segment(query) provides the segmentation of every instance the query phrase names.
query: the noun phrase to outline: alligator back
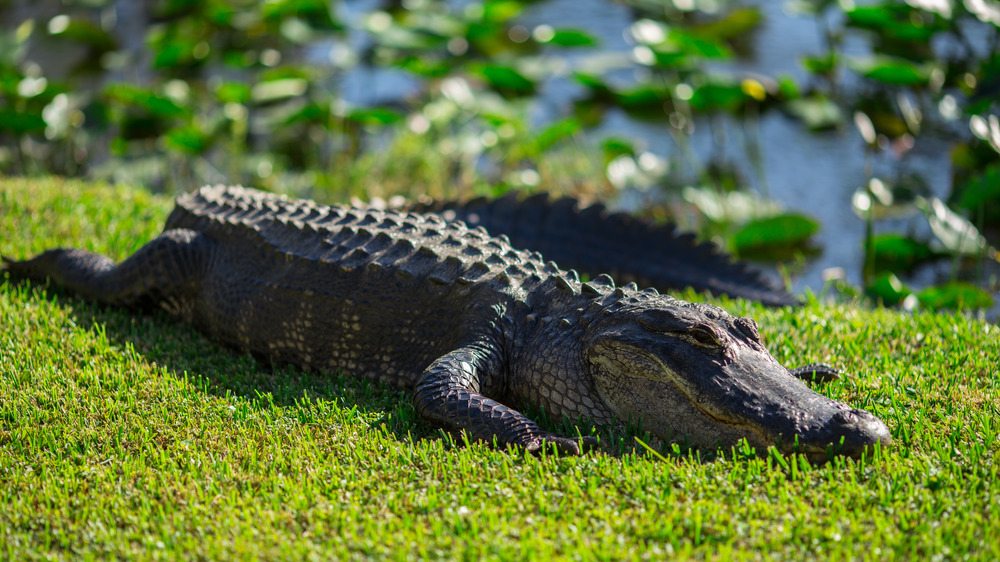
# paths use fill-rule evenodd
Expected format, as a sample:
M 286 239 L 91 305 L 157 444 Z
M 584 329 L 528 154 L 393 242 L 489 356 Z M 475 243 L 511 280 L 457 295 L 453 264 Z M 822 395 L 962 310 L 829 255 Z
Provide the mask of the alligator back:
M 594 276 L 606 272 L 620 282 L 635 282 L 640 286 L 651 286 L 665 292 L 691 287 L 696 290 L 754 300 L 770 306 L 797 305 L 798 299 L 743 261 L 734 261 L 711 242 L 698 243 L 693 234 L 678 232 L 674 225 L 657 225 L 624 213 L 611 213 L 600 203 L 581 209 L 578 201 L 571 198 L 550 199 L 543 193 L 521 200 L 512 192 L 498 199 L 477 198 L 463 203 L 453 201 L 418 205 L 413 210 L 439 213 L 447 220 L 461 220 L 472 226 L 484 226 L 490 233 L 507 235 L 514 246 L 538 251 L 563 266 Z
M 532 272 L 558 271 L 544 264 L 538 254 L 514 250 L 505 239 L 489 237 L 482 229 L 471 229 L 461 223 L 448 223 L 433 215 L 321 206 L 309 201 L 293 201 L 241 187 L 211 187 L 180 197 L 165 230 L 188 229 L 207 234 L 218 246 L 202 282 L 192 320 L 212 336 L 238 348 L 276 359 L 319 369 L 339 369 L 410 388 L 430 362 L 458 346 L 466 329 L 461 320 L 474 306 L 495 305 L 520 290 L 520 285 Z

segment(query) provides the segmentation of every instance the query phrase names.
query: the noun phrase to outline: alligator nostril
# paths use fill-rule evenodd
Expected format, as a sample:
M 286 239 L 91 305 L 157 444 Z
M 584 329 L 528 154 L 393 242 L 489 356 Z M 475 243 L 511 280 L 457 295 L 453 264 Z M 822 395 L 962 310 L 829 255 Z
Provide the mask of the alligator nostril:
M 865 410 L 855 409 L 845 409 L 837 412 L 831 417 L 831 421 L 837 424 L 845 426 L 859 426 L 873 422 L 881 423 L 875 416 Z
M 840 410 L 832 417 L 832 421 L 838 424 L 843 425 L 847 425 L 851 424 L 856 420 L 856 416 L 854 414 L 854 410 Z

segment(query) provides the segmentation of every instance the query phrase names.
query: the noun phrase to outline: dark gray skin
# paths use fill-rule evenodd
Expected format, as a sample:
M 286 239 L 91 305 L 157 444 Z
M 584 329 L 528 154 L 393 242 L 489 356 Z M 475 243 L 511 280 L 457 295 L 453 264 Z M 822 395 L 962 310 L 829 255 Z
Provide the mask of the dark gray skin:
M 797 298 L 745 262 L 735 261 L 710 242 L 697 242 L 693 234 L 679 232 L 673 224 L 657 225 L 624 213 L 611 213 L 601 204 L 582 207 L 577 200 L 570 198 L 551 200 L 545 192 L 520 200 L 515 191 L 496 199 L 479 198 L 464 202 L 447 201 L 413 205 L 412 210 L 437 213 L 447 220 L 460 220 L 473 227 L 482 226 L 495 235 L 506 235 L 515 247 L 537 251 L 564 267 L 594 276 L 607 273 L 620 282 L 636 282 L 639 286 L 654 287 L 663 292 L 687 288 L 756 301 L 769 306 L 784 306 L 800 304 Z
M 745 439 L 758 450 L 773 446 L 786 453 L 798 451 L 818 459 L 832 453 L 855 456 L 892 441 L 887 427 L 873 415 L 815 393 L 783 367 L 763 347 L 754 320 L 731 316 L 718 307 L 684 302 L 631 284 L 617 288 L 607 275 L 586 283 L 535 253 L 513 249 L 506 239 L 431 215 L 320 206 L 308 201 L 294 201 L 243 188 L 217 186 L 180 197 L 163 233 L 118 266 L 104 256 L 73 249 L 53 249 L 27 261 L 4 260 L 13 276 L 51 280 L 87 298 L 110 305 L 160 307 L 188 321 L 213 338 L 241 350 L 320 371 L 344 371 L 413 390 L 415 409 L 429 422 L 453 431 L 464 431 L 469 438 L 537 451 L 548 445 L 574 455 L 596 442 L 593 438 L 573 439 L 550 434 L 515 409 L 531 404 L 551 414 L 611 425 L 640 419 L 645 429 L 666 440 L 683 440 L 698 447 L 729 447 Z

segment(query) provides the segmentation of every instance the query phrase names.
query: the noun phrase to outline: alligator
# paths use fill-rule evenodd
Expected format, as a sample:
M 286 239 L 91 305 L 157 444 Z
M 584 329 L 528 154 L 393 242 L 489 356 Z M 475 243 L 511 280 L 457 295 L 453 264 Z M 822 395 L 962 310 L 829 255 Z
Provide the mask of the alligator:
M 876 416 L 814 392 L 797 375 L 830 370 L 824 366 L 787 370 L 766 351 L 754 319 L 732 316 L 717 306 L 686 302 L 631 283 L 619 286 L 606 274 L 583 283 L 573 270 L 563 270 L 534 251 L 515 249 L 507 238 L 432 214 L 321 205 L 240 187 L 210 186 L 179 197 L 162 233 L 119 264 L 104 256 L 79 249 L 52 249 L 25 261 L 3 258 L 4 268 L 14 277 L 49 281 L 83 297 L 106 305 L 164 309 L 224 344 L 262 358 L 321 372 L 342 371 L 411 390 L 415 409 L 426 422 L 471 439 L 528 450 L 578 454 L 599 444 L 592 434 L 568 438 L 548 431 L 520 411 L 529 406 L 560 419 L 585 420 L 593 426 L 635 423 L 661 439 L 706 448 L 728 448 L 744 443 L 760 451 L 770 447 L 820 460 L 834 453 L 856 457 L 892 442 L 889 430 Z
M 672 224 L 658 225 L 622 212 L 611 212 L 600 202 L 582 208 L 578 200 L 567 197 L 551 200 L 544 191 L 521 200 L 516 192 L 512 191 L 496 199 L 481 197 L 466 201 L 430 201 L 411 204 L 403 208 L 417 212 L 433 212 L 448 220 L 460 220 L 471 226 L 484 226 L 489 233 L 506 235 L 515 247 L 537 251 L 562 266 L 593 277 L 605 272 L 620 282 L 634 282 L 643 287 L 653 287 L 665 292 L 691 287 L 697 291 L 757 301 L 768 306 L 799 305 L 799 299 L 747 263 L 733 260 L 711 242 L 697 242 L 694 234 L 681 232 Z

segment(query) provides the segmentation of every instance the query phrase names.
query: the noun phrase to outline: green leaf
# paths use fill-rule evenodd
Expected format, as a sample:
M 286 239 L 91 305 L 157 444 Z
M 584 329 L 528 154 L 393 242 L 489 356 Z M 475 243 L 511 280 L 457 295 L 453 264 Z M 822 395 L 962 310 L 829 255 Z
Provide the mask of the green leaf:
M 493 23 L 503 23 L 519 15 L 523 9 L 524 3 L 517 0 L 489 0 L 483 5 L 482 16 L 482 20 Z
M 605 163 L 609 162 L 620 156 L 624 156 L 635 157 L 636 151 L 634 144 L 630 141 L 619 137 L 607 137 L 602 143 L 602 147 L 605 158 Z
M 942 285 L 927 288 L 917 294 L 917 298 L 922 305 L 933 310 L 950 309 L 975 309 L 988 308 L 993 305 L 994 300 L 991 294 L 967 282 L 956 281 Z
M 612 90 L 603 79 L 601 76 L 599 76 L 587 73 L 577 72 L 573 76 L 576 81 L 586 87 L 593 92 L 593 94 L 600 96 L 608 96 L 612 95 Z
M 169 98 L 149 90 L 125 83 L 111 84 L 105 91 L 106 97 L 127 106 L 130 105 L 140 107 L 144 109 L 154 116 L 160 118 L 176 118 L 186 115 L 187 111 Z
M 866 288 L 866 293 L 872 298 L 882 302 L 885 306 L 893 306 L 898 304 L 913 292 L 901 282 L 895 274 L 891 273 L 884 273 L 873 284 Z
M 928 260 L 938 255 L 925 243 L 904 236 L 893 234 L 876 235 L 872 241 L 875 257 L 874 257 L 876 271 L 885 272 L 907 271 Z
M 696 111 L 704 113 L 716 111 L 732 111 L 741 107 L 749 98 L 742 88 L 740 84 L 708 83 L 694 89 L 692 96 L 688 101 Z
M 227 82 L 220 85 L 216 90 L 216 95 L 219 101 L 223 103 L 240 103 L 244 104 L 250 101 L 251 97 L 251 90 L 249 86 L 243 83 L 231 82 Z
M 8 108 L 0 108 L 0 131 L 7 131 L 18 134 L 34 133 L 44 131 L 46 127 L 45 121 L 40 113 L 26 112 Z
M 678 29 L 673 29 L 669 32 L 667 42 L 663 46 L 672 46 L 674 50 L 701 57 L 715 59 L 729 59 L 732 55 L 732 51 L 723 43 L 710 37 L 704 37 L 694 33 Z
M 976 210 L 987 204 L 995 204 L 1000 203 L 1000 163 L 994 163 L 986 167 L 981 173 L 974 176 L 959 189 L 960 195 L 958 204 L 963 208 L 970 210 Z
M 56 16 L 49 21 L 48 31 L 51 36 L 65 38 L 87 46 L 94 50 L 98 54 L 116 49 L 116 43 L 113 37 L 108 33 L 89 21 L 73 18 L 64 14 Z
M 840 59 L 836 53 L 832 52 L 826 55 L 816 56 L 804 56 L 800 58 L 800 62 L 805 69 L 811 73 L 822 75 L 827 75 L 831 73 L 836 69 Z
M 819 226 L 815 220 L 800 214 L 791 213 L 767 218 L 753 220 L 745 225 L 730 238 L 729 242 L 733 249 L 738 253 L 762 248 L 795 246 L 806 241 L 818 230 Z
M 535 83 L 513 68 L 509 66 L 487 64 L 479 65 L 477 70 L 480 75 L 487 80 L 491 88 L 505 95 L 520 96 L 533 94 L 535 91 Z
M 403 118 L 400 113 L 388 108 L 380 107 L 374 107 L 372 108 L 360 108 L 352 110 L 347 116 L 349 120 L 368 125 L 386 125 L 398 122 Z
M 593 46 L 597 45 L 597 41 L 592 36 L 581 30 L 569 29 L 555 30 L 553 35 L 544 43 L 565 47 L 576 47 Z
M 534 154 L 541 154 L 562 140 L 572 136 L 580 130 L 581 126 L 580 122 L 574 118 L 566 118 L 550 125 L 538 133 L 533 144 Z
M 439 59 L 429 56 L 424 56 L 410 55 L 400 58 L 394 64 L 407 71 L 426 78 L 442 78 L 448 75 L 452 71 L 453 67 L 451 60 Z
M 802 94 L 801 90 L 793 77 L 787 75 L 778 77 L 778 88 L 782 99 L 789 101 L 801 98 Z
M 664 115 L 664 105 L 673 101 L 673 90 L 667 86 L 656 84 L 641 84 L 630 90 L 620 92 L 615 94 L 615 101 L 618 106 L 630 113 L 651 113 L 655 115 Z
M 331 4 L 326 0 L 271 0 L 261 3 L 261 12 L 265 19 L 271 22 L 281 22 L 295 19 L 305 22 L 311 29 L 331 31 L 342 29 L 342 25 L 335 21 L 331 13 Z
M 926 43 L 938 32 L 948 30 L 943 21 L 939 22 L 915 9 L 901 3 L 870 6 L 861 6 L 845 11 L 849 26 L 864 29 L 872 30 L 888 38 L 903 41 L 918 43 Z
M 297 110 L 291 113 L 284 121 L 285 126 L 302 123 L 317 124 L 324 127 L 329 127 L 331 120 L 331 113 L 327 104 L 322 105 L 315 103 L 307 103 Z
M 187 155 L 198 155 L 203 153 L 208 147 L 208 137 L 204 134 L 194 125 L 189 125 L 168 131 L 165 136 L 166 146 L 177 151 Z
M 873 55 L 866 57 L 856 57 L 849 60 L 848 67 L 855 72 L 867 78 L 887 84 L 901 86 L 922 86 L 928 84 L 935 68 L 932 64 L 918 65 L 905 59 L 884 55 Z

